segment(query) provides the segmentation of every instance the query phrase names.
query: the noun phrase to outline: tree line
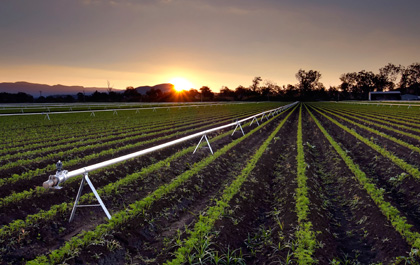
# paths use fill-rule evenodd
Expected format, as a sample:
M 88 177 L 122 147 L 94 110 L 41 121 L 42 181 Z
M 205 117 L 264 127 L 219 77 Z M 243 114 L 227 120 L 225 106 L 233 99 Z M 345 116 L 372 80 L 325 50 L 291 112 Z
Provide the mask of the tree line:
M 268 80 L 263 81 L 261 76 L 254 77 L 248 87 L 240 85 L 234 89 L 224 86 L 220 89 L 220 93 L 215 93 L 207 86 L 203 86 L 199 89 L 191 89 L 187 91 L 178 92 L 174 90 L 163 92 L 161 90 L 152 88 L 144 95 L 138 93 L 136 89 L 128 86 L 123 92 L 116 92 L 109 88 L 106 93 L 96 91 L 89 96 L 79 92 L 75 98 L 71 95 L 42 97 L 35 99 L 30 95 L 20 92 L 16 94 L 0 93 L 0 102 L 118 102 L 166 102 L 181 101 L 185 102 L 198 101 L 261 101 L 274 100 L 293 101 L 297 100 L 304 101 L 331 100 L 367 100 L 369 92 L 376 91 L 393 91 L 397 90 L 404 94 L 420 95 L 420 63 L 414 63 L 408 66 L 397 65 L 390 63 L 379 69 L 378 73 L 364 70 L 342 74 L 339 78 L 341 84 L 337 86 L 331 86 L 327 89 L 320 80 L 323 74 L 316 70 L 299 70 L 295 76 L 299 83 L 280 86 Z

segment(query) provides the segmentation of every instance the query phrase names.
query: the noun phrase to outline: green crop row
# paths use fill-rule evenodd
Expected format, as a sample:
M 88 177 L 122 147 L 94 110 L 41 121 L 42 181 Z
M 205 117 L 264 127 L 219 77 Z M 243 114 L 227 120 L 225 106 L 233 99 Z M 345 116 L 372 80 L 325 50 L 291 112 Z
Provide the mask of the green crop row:
M 274 137 L 295 109 L 295 107 L 280 123 L 276 128 L 257 150 L 255 154 L 251 157 L 246 166 L 241 172 L 239 176 L 227 187 L 223 191 L 220 199 L 216 201 L 215 205 L 209 208 L 206 215 L 200 215 L 199 218 L 192 231 L 188 231 L 189 235 L 188 239 L 184 240 L 181 247 L 177 249 L 174 253 L 175 258 L 173 260 L 165 262 L 165 264 L 175 265 L 178 264 L 182 264 L 187 261 L 187 257 L 199 240 L 209 234 L 213 228 L 215 221 L 219 219 L 224 213 L 226 208 L 229 207 L 229 203 L 233 196 L 238 193 L 242 185 L 256 165 L 258 161 Z
M 409 137 L 420 141 L 420 136 L 411 133 L 396 129 L 393 127 L 388 126 L 374 122 L 364 119 L 356 117 L 354 115 L 343 113 L 345 112 L 340 111 L 337 109 L 329 108 L 325 108 L 321 107 L 321 109 L 328 110 L 343 116 L 349 117 L 358 121 L 360 121 L 367 124 L 372 125 L 376 127 L 394 132 L 399 134 L 404 135 Z
M 107 222 L 98 226 L 92 231 L 84 231 L 77 236 L 73 237 L 60 248 L 53 251 L 48 255 L 43 255 L 38 257 L 32 261 L 29 261 L 28 264 L 54 264 L 62 262 L 66 257 L 86 246 L 92 241 L 115 229 L 119 229 L 127 222 L 143 213 L 146 210 L 151 207 L 154 202 L 160 199 L 167 194 L 173 191 L 194 175 L 207 166 L 216 159 L 227 152 L 232 148 L 259 130 L 262 127 L 257 127 L 244 136 L 233 141 L 216 152 L 212 155 L 197 163 L 189 170 L 178 176 L 169 183 L 161 186 L 146 197 L 130 205 L 128 209 L 123 210 L 113 214 L 112 218 Z M 269 121 L 267 121 L 260 126 L 265 126 Z
M 113 138 L 123 138 L 125 137 L 158 130 L 165 126 L 178 126 L 175 122 L 171 123 L 160 121 L 154 123 L 150 120 L 149 123 L 142 124 L 142 126 L 128 127 L 121 128 L 117 130 L 109 130 L 109 132 L 101 130 L 91 131 L 79 136 L 74 135 L 70 138 L 66 138 L 59 140 L 55 140 L 29 145 L 6 149 L 4 151 L 9 153 L 0 158 L 2 161 L 18 157 L 38 154 L 49 151 L 54 151 L 60 149 L 64 149 L 81 145 L 89 145 L 101 141 L 107 141 Z M 192 120 L 187 124 L 192 124 L 198 120 Z M 54 146 L 54 148 L 49 149 L 49 146 Z M 16 152 L 17 149 L 20 152 Z M 24 151 L 29 150 L 31 151 Z
M 363 119 L 368 120 L 370 120 L 385 124 L 392 126 L 397 126 L 398 128 L 402 128 L 408 130 L 416 132 L 420 132 L 420 129 L 415 128 L 412 126 L 416 124 L 410 123 L 409 122 L 409 126 L 403 125 L 398 122 L 398 120 L 393 120 L 393 122 L 392 122 L 388 119 L 385 117 L 380 118 L 380 119 L 376 116 L 365 112 L 363 113 L 356 112 L 352 111 L 353 112 L 348 112 L 349 114 L 360 117 Z
M 167 118 L 162 120 L 148 119 L 141 119 L 142 123 L 140 127 L 137 123 L 129 127 L 125 126 L 106 130 L 99 130 L 96 128 L 87 132 L 84 129 L 82 135 L 75 135 L 72 129 L 72 137 L 61 136 L 62 139 L 49 139 L 49 141 L 33 144 L 26 143 L 22 146 L 2 150 L 3 152 L 7 152 L 7 154 L 1 156 L 0 160 L 4 160 L 16 157 L 21 157 L 30 155 L 33 156 L 36 154 L 43 152 L 50 152 L 59 149 L 63 150 L 68 147 L 74 147 L 80 145 L 88 145 L 92 143 L 96 143 L 99 141 L 106 141 L 113 138 L 121 138 L 159 130 L 163 127 L 168 126 L 174 127 L 183 124 L 184 127 L 188 124 L 192 125 L 198 121 L 207 119 L 206 121 L 227 118 L 225 119 L 232 118 L 232 113 L 223 113 L 219 111 L 209 113 L 209 115 L 185 119 L 186 113 L 179 113 L 179 118 L 177 121 L 173 121 Z M 34 151 L 38 148 L 43 147 L 47 147 L 50 145 L 55 146 L 54 148 L 50 149 L 41 148 L 40 150 Z M 249 113 L 245 112 L 241 114 L 241 118 Z M 105 135 L 105 137 L 98 138 L 97 135 Z M 21 152 L 25 150 L 31 150 L 26 152 Z
M 384 148 L 380 146 L 365 138 L 353 130 L 343 125 L 337 121 L 316 109 L 313 109 L 336 125 L 352 135 L 362 142 L 393 162 L 416 179 L 420 179 L 420 171 L 416 168 L 403 160 L 397 157 L 390 152 Z
M 388 107 L 380 108 L 376 108 L 376 109 L 372 111 L 372 108 L 368 108 L 363 111 L 369 114 L 375 114 L 378 116 L 376 117 L 391 118 L 396 119 L 410 123 L 415 123 L 416 125 L 420 121 L 418 117 L 417 117 L 419 113 L 417 108 L 403 108 L 390 106 Z
M 40 168 L 32 170 L 28 170 L 27 172 L 20 174 L 15 174 L 11 176 L 13 177 L 0 179 L 0 186 L 8 183 L 12 183 L 16 182 L 20 180 L 27 179 L 34 177 L 34 176 L 47 173 L 47 171 L 53 171 L 55 166 L 51 164 L 44 168 L 40 169 Z M 197 130 L 197 129 L 180 132 L 173 134 L 170 136 L 164 136 L 154 140 L 141 143 L 127 145 L 118 149 L 120 151 L 129 150 L 140 146 L 144 144 L 151 143 L 155 141 L 171 138 L 169 137 L 174 136 L 182 135 L 180 134 L 192 131 Z M 98 154 L 93 154 L 82 157 L 84 161 L 87 162 L 91 159 L 94 159 L 102 156 L 111 154 L 114 155 L 115 151 L 106 150 Z M 66 161 L 66 167 L 78 164 L 81 158 L 75 158 L 70 160 Z M 208 127 L 202 127 L 198 128 L 198 129 L 203 128 L 209 128 Z M 64 157 L 59 157 L 62 159 Z
M 17 160 L 17 161 L 8 163 L 2 166 L 0 166 L 0 170 L 10 169 L 19 166 L 24 166 L 29 164 L 38 163 L 48 160 L 59 160 L 60 158 L 73 156 L 75 154 L 97 149 L 98 148 L 105 148 L 113 146 L 128 141 L 138 141 L 143 138 L 147 137 L 152 136 L 158 133 L 161 134 L 175 132 L 191 127 L 191 124 L 184 125 L 180 127 L 174 127 L 169 124 L 165 124 L 156 130 L 147 130 L 142 133 L 136 133 L 132 136 L 128 136 L 114 137 L 115 139 L 111 141 L 100 142 L 96 141 L 92 144 L 89 145 L 87 142 L 83 142 L 82 146 L 77 147 L 64 151 L 53 152 L 53 151 L 49 149 L 54 149 L 54 147 L 50 148 L 46 150 L 49 154 L 35 158 Z M 200 126 L 202 124 L 207 124 L 212 123 L 212 126 L 219 124 L 223 122 L 229 118 L 221 118 L 223 119 L 218 118 L 207 120 L 209 119 L 203 119 L 199 121 L 196 121 L 196 126 Z M 36 151 L 31 151 L 31 155 L 35 155 Z M 0 180 L 0 186 L 2 183 Z M 217 123 L 214 121 L 216 119 Z
M 56 145 L 64 143 L 69 140 L 76 141 L 90 137 L 97 134 L 104 135 L 112 134 L 116 135 L 125 132 L 134 132 L 145 127 L 146 128 L 155 124 L 158 126 L 171 122 L 167 119 L 162 119 L 153 124 L 153 119 L 135 119 L 131 118 L 129 119 L 121 119 L 111 123 L 113 127 L 111 129 L 108 124 L 110 124 L 109 120 L 91 121 L 91 125 L 81 124 L 74 121 L 62 126 L 58 133 L 52 131 L 50 127 L 44 128 L 38 128 L 33 132 L 26 133 L 33 140 L 27 139 L 23 139 L 19 142 L 15 141 L 9 144 L 4 146 L 4 149 L 0 151 L 2 153 L 7 151 L 12 152 L 21 152 L 25 150 L 31 150 L 38 147 L 47 145 Z M 39 134 L 46 134 L 53 137 L 48 137 L 48 139 L 38 138 Z M 71 131 L 71 138 L 66 137 Z M 127 120 L 131 121 L 127 124 Z
M 325 103 L 320 105 L 330 106 L 334 108 L 343 110 L 351 112 L 355 111 L 355 112 L 363 114 L 375 114 L 374 117 L 393 118 L 400 120 L 417 123 L 420 121 L 417 117 L 418 113 L 418 108 L 417 110 L 397 107 L 385 107 L 379 108 L 375 106 L 360 104 L 353 106 L 345 104 L 331 104 Z
M 186 109 L 169 112 L 163 111 L 147 113 L 141 115 L 130 112 L 122 117 L 117 118 L 111 114 L 106 115 L 107 119 L 101 119 L 97 117 L 93 119 L 88 114 L 84 115 L 60 115 L 60 120 L 66 121 L 64 123 L 56 120 L 52 122 L 31 118 L 32 120 L 37 121 L 35 126 L 31 126 L 32 122 L 24 117 L 19 117 L 18 121 L 16 117 L 2 117 L 3 133 L 0 140 L 1 146 L 9 148 L 19 145 L 30 145 L 34 142 L 42 143 L 43 141 L 60 140 L 63 138 L 68 138 L 69 134 L 73 136 L 84 135 L 88 135 L 92 132 L 105 132 L 120 131 L 120 129 L 135 127 L 139 125 L 141 126 L 145 123 L 157 123 L 162 122 L 167 124 L 174 120 L 189 120 L 197 118 L 203 118 L 220 114 L 226 115 L 239 114 L 249 111 L 257 111 L 265 106 L 257 104 L 243 105 L 245 106 L 214 107 L 212 112 L 197 111 L 193 111 Z M 7 126 L 8 122 L 14 125 L 9 128 Z M 21 119 L 25 120 L 22 123 Z
M 166 166 L 170 165 L 171 162 L 184 155 L 193 151 L 196 145 L 184 149 L 165 159 L 143 168 L 141 171 L 130 174 L 122 178 L 115 182 L 107 184 L 107 185 L 96 190 L 100 196 L 108 195 L 106 196 L 118 194 L 120 190 L 134 182 L 140 180 L 145 176 L 154 172 Z M 48 211 L 42 210 L 35 214 L 27 216 L 25 220 L 16 220 L 9 224 L 4 226 L 0 230 L 0 238 L 4 238 L 22 230 L 22 229 L 27 230 L 33 225 L 41 221 L 51 220 L 61 213 L 67 213 L 73 206 L 73 202 L 67 203 L 65 202 L 61 204 L 52 206 Z M 86 204 L 90 203 L 96 199 L 93 193 L 87 193 L 80 197 L 79 202 L 81 204 Z M 229 135 L 232 132 L 226 132 L 208 140 L 211 143 Z M 93 173 L 97 174 L 104 170 L 98 170 Z M 44 189 L 41 186 L 40 189 Z M 200 144 L 204 145 L 205 143 Z
M 363 171 L 353 161 L 347 154 L 339 145 L 328 133 L 322 125 L 308 109 L 310 115 L 324 135 L 336 151 L 341 157 L 344 161 L 348 167 L 353 173 L 381 211 L 391 223 L 395 230 L 399 232 L 413 248 L 420 249 L 420 234 L 416 232 L 411 231 L 412 225 L 408 224 L 405 217 L 401 215 L 399 211 L 388 202 L 386 202 L 383 195 L 384 193 L 383 189 L 378 189 L 369 179 Z
M 150 139 L 150 140 L 124 146 L 119 148 L 118 151 L 114 149 L 105 150 L 98 153 L 94 153 L 83 157 L 83 162 L 86 163 L 91 160 L 96 159 L 100 157 L 108 155 L 117 156 L 117 152 L 121 152 L 127 150 L 129 150 L 140 147 L 144 145 L 159 141 L 165 140 L 191 132 L 204 130 L 210 126 L 213 127 L 213 125 L 207 125 L 197 128 L 190 129 L 185 131 L 175 133 L 157 138 Z M 23 199 L 28 199 L 34 196 L 38 196 L 43 193 L 45 193 L 45 189 L 38 187 L 37 188 L 28 190 L 21 192 L 17 193 L 13 193 L 6 197 L 0 199 L 0 208 L 5 206 L 19 201 Z M 29 171 L 21 175 L 13 175 L 11 179 L 1 179 L 0 182 L 2 186 L 5 183 L 13 183 L 19 180 L 28 178 L 32 172 L 37 173 L 37 175 L 51 171 L 55 169 L 55 165 L 50 165 L 43 169 L 38 169 L 31 171 Z M 81 158 L 76 158 L 65 162 L 66 168 L 74 165 L 80 164 Z M 71 183 L 80 179 L 81 176 L 69 179 L 66 183 L 67 184 Z
M 316 262 L 312 257 L 315 250 L 316 244 L 315 232 L 313 231 L 312 224 L 308 219 L 309 209 L 309 202 L 306 171 L 306 165 L 304 155 L 302 131 L 302 103 L 299 110 L 299 115 L 297 137 L 297 180 L 298 186 L 296 190 L 296 209 L 298 220 L 298 228 L 296 232 L 296 236 L 298 244 L 297 248 L 294 254 L 297 258 L 298 264 L 312 264 Z
M 341 119 L 354 125 L 358 126 L 358 127 L 385 138 L 390 140 L 413 151 L 420 153 L 420 148 L 411 144 L 405 142 L 392 136 L 386 134 L 377 130 L 364 125 L 358 123 L 339 115 L 324 109 L 320 110 L 323 111 Z

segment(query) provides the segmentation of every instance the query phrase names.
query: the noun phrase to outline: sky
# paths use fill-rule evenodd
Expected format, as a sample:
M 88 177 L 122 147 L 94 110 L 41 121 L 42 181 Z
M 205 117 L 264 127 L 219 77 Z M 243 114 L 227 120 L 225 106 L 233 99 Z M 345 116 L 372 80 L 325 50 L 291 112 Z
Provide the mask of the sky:
M 297 83 L 295 76 L 299 69 L 319 71 L 322 76 L 320 80 L 326 87 L 340 85 L 340 74 L 364 70 L 378 73 L 380 68 L 389 63 L 400 64 L 406 66 L 420 61 L 420 20 L 418 16 L 420 1 L 360 0 L 347 1 L 329 0 L 309 1 L 251 0 L 65 0 L 1 0 L 0 5 L 0 82 L 24 81 L 45 84 L 79 85 L 87 87 L 106 87 L 108 83 L 116 89 L 166 83 L 175 78 L 184 78 L 191 82 L 196 89 L 206 85 L 216 92 L 224 85 L 233 90 L 240 85 L 250 86 L 254 77 L 259 76 L 280 86 Z

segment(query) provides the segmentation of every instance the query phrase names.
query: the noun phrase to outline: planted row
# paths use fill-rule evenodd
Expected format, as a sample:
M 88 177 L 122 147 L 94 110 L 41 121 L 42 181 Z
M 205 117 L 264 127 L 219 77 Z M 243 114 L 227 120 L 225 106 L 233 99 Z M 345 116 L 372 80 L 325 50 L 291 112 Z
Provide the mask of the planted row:
M 390 222 L 395 229 L 397 231 L 402 235 L 413 248 L 420 249 L 420 234 L 416 232 L 411 231 L 412 225 L 408 224 L 405 217 L 390 203 L 385 200 L 384 195 L 384 190 L 378 189 L 360 168 L 353 161 L 348 155 L 340 146 L 331 136 L 309 109 L 308 108 L 309 113 L 321 131 L 336 151 L 344 161 L 348 167 L 353 173 L 357 179 L 363 186 L 372 199 Z
M 178 176 L 168 184 L 166 184 L 160 187 L 148 196 L 141 200 L 131 204 L 128 211 L 124 210 L 114 214 L 112 219 L 107 223 L 98 226 L 94 231 L 84 232 L 73 238 L 62 247 L 60 249 L 53 251 L 49 256 L 42 256 L 33 261 L 34 264 L 41 263 L 56 263 L 62 261 L 66 256 L 83 247 L 93 240 L 101 237 L 105 233 L 114 229 L 117 229 L 133 218 L 147 209 L 157 200 L 166 194 L 173 191 L 183 183 L 199 171 L 206 167 L 217 158 L 228 151 L 240 142 L 247 138 L 259 130 L 260 130 L 260 127 L 254 129 L 249 133 L 225 146 L 221 149 L 215 152 L 214 154 L 195 164 L 194 167 Z

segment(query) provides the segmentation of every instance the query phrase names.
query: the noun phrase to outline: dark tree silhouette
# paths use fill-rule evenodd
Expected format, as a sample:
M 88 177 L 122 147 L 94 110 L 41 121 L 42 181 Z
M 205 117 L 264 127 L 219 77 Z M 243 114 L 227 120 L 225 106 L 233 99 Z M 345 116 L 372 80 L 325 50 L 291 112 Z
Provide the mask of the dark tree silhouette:
M 299 82 L 298 86 L 300 91 L 300 95 L 303 100 L 306 100 L 311 99 L 312 95 L 313 95 L 312 91 L 321 89 L 324 86 L 318 81 L 321 77 L 321 73 L 315 70 L 311 70 L 307 71 L 300 69 L 296 75 L 295 75 L 297 79 Z
M 151 88 L 150 90 L 146 92 L 146 95 L 149 101 L 158 101 L 158 100 L 162 95 L 162 91 L 159 89 Z
M 0 102 L 3 103 L 30 103 L 34 102 L 34 100 L 33 96 L 22 92 L 15 93 L 11 93 L 1 92 L 0 95 Z
M 214 96 L 214 94 L 208 86 L 204 86 L 200 88 L 202 99 L 202 101 L 211 100 L 213 100 Z
M 340 86 L 343 91 L 349 91 L 352 99 L 357 99 L 361 100 L 363 99 L 367 99 L 370 91 L 377 91 L 377 83 L 378 77 L 372 72 L 363 70 L 357 73 L 356 72 L 343 74 L 339 77 L 342 82 Z
M 400 87 L 403 92 L 406 93 L 420 95 L 420 63 L 413 63 L 405 69 L 403 70 L 401 79 L 400 83 Z
M 270 100 L 270 96 L 274 96 L 274 94 L 272 94 L 276 91 L 276 87 L 278 87 L 276 84 L 268 80 L 265 80 L 263 85 L 259 90 L 261 94 L 262 97 L 268 99 L 266 100 Z
M 201 96 L 200 92 L 196 89 L 190 89 L 190 90 L 186 92 L 186 97 L 187 97 L 189 101 L 197 101 L 201 100 Z
M 131 86 L 132 87 L 127 87 L 125 91 L 123 93 L 123 97 L 124 101 L 132 102 L 136 102 L 141 101 L 142 97 L 140 93 L 138 93 L 138 92 L 135 88 Z
M 252 92 L 257 93 L 259 92 L 259 85 L 262 80 L 263 79 L 259 76 L 255 77 L 254 78 L 252 81 L 252 84 L 250 88 Z
M 220 91 L 219 95 L 219 99 L 222 100 L 233 100 L 235 96 L 235 92 L 234 91 L 229 89 L 228 87 L 224 86 L 223 86 Z
M 379 69 L 379 74 L 377 80 L 378 90 L 381 91 L 386 91 L 393 90 L 395 87 L 395 82 L 399 76 L 400 80 L 404 69 L 404 67 L 400 65 L 395 65 L 391 63 L 388 63 L 387 65 Z
M 109 101 L 109 97 L 107 93 L 103 92 L 104 93 L 96 91 L 89 97 L 87 97 L 88 101 L 99 102 L 104 102 Z

